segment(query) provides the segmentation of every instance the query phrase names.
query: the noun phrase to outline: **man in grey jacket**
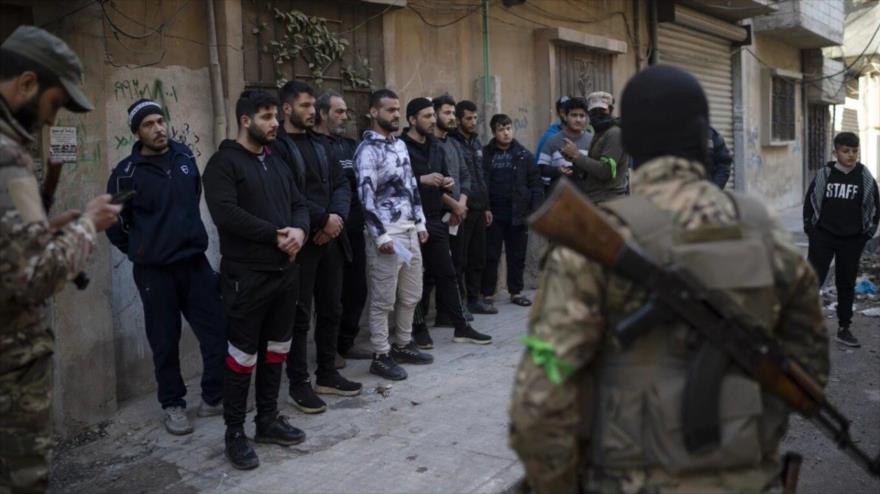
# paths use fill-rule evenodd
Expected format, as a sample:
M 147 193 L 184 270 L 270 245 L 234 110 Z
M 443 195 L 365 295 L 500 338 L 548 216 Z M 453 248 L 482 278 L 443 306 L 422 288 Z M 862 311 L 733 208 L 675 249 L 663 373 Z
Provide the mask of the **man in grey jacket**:
M 459 236 L 459 228 L 467 218 L 468 210 L 467 204 L 471 189 L 471 181 L 470 170 L 473 164 L 469 163 L 470 154 L 457 139 L 451 138 L 450 132 L 456 130 L 457 126 L 455 111 L 456 102 L 450 95 L 445 94 L 432 100 L 436 116 L 436 123 L 434 134 L 444 152 L 448 172 L 455 182 L 454 188 L 449 194 L 445 194 L 443 198 L 444 205 L 449 211 L 448 223 L 450 227 L 450 247 L 456 272 L 460 272 L 464 262 L 462 245 L 464 240 Z M 452 326 L 452 322 L 448 315 L 443 313 L 438 313 L 435 323 L 436 326 Z M 460 304 L 465 317 L 468 321 L 473 321 L 473 316 L 469 313 L 465 304 Z M 426 280 L 430 284 L 432 280 Z
M 584 178 L 578 184 L 593 202 L 600 203 L 628 193 L 629 158 L 623 150 L 620 126 L 617 119 L 612 116 L 614 100 L 610 93 L 604 92 L 593 92 L 587 98 L 588 115 L 595 134 L 590 143 L 587 157 L 580 152 L 577 145 L 566 138 L 560 153 L 567 159 L 572 162 L 577 174 Z

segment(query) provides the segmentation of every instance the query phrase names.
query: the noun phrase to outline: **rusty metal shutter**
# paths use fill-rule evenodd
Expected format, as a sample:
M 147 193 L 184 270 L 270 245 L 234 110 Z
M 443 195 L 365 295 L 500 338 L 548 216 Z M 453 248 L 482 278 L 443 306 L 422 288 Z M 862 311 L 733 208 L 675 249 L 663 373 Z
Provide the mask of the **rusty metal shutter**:
M 725 140 L 728 148 L 732 152 L 734 148 L 732 67 L 731 58 L 732 46 L 728 40 L 673 23 L 660 23 L 658 31 L 658 63 L 672 65 L 688 71 L 696 77 L 703 87 L 709 103 L 711 124 Z M 731 175 L 727 188 L 733 188 L 735 183 L 734 167 L 731 167 Z

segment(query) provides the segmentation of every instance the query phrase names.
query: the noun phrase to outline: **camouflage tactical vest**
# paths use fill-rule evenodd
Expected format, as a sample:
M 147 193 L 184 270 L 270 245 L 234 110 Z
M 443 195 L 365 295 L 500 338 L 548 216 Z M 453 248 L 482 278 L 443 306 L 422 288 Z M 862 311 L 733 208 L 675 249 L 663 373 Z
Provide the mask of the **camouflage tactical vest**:
M 675 474 L 756 466 L 774 455 L 788 416 L 779 401 L 762 393 L 757 383 L 746 376 L 732 364 L 722 380 L 720 392 L 720 446 L 706 453 L 692 454 L 685 448 L 682 427 L 682 402 L 689 362 L 696 352 L 696 332 L 681 322 L 669 322 L 652 329 L 624 350 L 608 332 L 596 368 L 596 398 L 594 402 L 591 448 L 592 463 L 597 468 L 611 470 L 657 468 Z M 602 205 L 627 223 L 640 247 L 659 263 L 684 267 L 710 289 L 724 291 L 738 302 L 765 328 L 773 328 L 780 308 L 774 290 L 771 223 L 764 207 L 753 199 L 730 194 L 738 210 L 739 223 L 688 230 L 676 228 L 671 213 L 660 209 L 646 198 L 635 196 L 618 199 Z M 620 307 L 607 307 L 608 326 L 613 327 L 626 315 Z M 621 289 L 614 280 L 609 288 L 614 300 L 612 291 Z

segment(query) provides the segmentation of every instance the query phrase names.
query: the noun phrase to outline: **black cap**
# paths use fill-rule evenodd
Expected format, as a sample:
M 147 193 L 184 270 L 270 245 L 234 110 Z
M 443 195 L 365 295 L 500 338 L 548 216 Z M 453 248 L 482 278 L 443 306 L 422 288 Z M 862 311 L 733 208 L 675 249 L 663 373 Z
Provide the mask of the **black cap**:
M 422 110 L 433 106 L 432 99 L 425 97 L 418 97 L 408 102 L 406 109 L 406 115 L 407 119 L 412 116 L 415 116 Z
M 708 103 L 704 92 L 698 81 L 690 74 L 673 66 L 657 65 L 648 68 L 637 74 L 628 82 L 621 97 L 620 107 L 622 139 L 625 151 L 635 160 L 635 167 L 651 159 L 662 156 L 677 156 L 702 163 L 706 161 L 709 114 Z
M 154 114 L 164 114 L 160 104 L 150 99 L 140 99 L 130 106 L 127 111 L 129 125 L 132 133 L 136 133 L 143 119 L 148 116 Z
M 64 41 L 38 27 L 25 25 L 19 27 L 5 40 L 0 48 L 16 53 L 42 65 L 57 76 L 70 98 L 65 107 L 71 111 L 80 113 L 92 111 L 94 107 L 80 87 L 83 69 L 79 58 Z

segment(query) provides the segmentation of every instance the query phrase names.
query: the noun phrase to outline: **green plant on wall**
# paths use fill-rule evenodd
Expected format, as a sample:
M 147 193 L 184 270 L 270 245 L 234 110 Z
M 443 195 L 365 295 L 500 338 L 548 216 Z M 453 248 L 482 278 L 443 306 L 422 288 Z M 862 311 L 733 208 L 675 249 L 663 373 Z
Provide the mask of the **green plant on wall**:
M 304 60 L 316 86 L 322 87 L 326 71 L 334 61 L 340 60 L 350 44 L 348 40 L 329 30 L 325 20 L 314 16 L 309 16 L 300 11 L 294 10 L 285 12 L 273 7 L 275 19 L 283 25 L 281 40 L 270 40 L 264 47 L 264 51 L 271 54 L 273 60 L 275 81 L 279 87 L 287 82 L 283 67 L 300 57 Z M 340 70 L 343 80 L 354 88 L 369 88 L 372 84 L 370 77 L 372 72 L 367 59 L 363 59 L 360 70 L 348 64 Z M 267 29 L 264 23 L 253 29 L 253 34 L 258 35 Z

